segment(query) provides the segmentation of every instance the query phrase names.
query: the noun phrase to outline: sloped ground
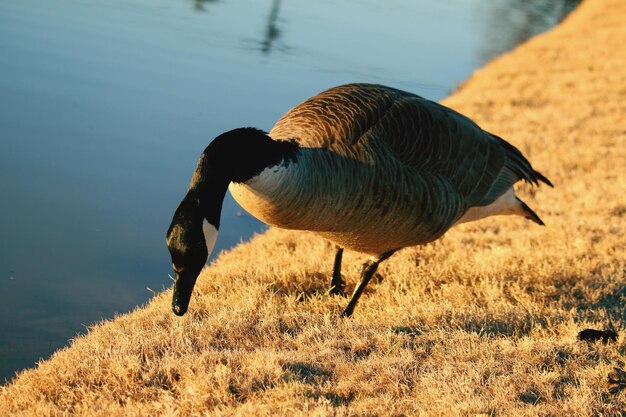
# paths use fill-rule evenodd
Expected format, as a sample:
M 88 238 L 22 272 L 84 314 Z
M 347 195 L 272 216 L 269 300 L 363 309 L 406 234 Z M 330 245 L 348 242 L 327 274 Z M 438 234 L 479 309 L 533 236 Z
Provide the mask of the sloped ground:
M 348 299 L 325 295 L 334 253 L 331 245 L 309 233 L 272 230 L 225 254 L 201 275 L 188 315 L 180 319 L 171 314 L 169 290 L 133 313 L 97 326 L 33 370 L 27 370 L 0 391 L 0 415 L 338 415 L 569 415 L 619 415 L 626 410 L 626 391 L 609 390 L 607 377 L 614 367 L 625 368 L 626 247 L 626 3 L 622 0 L 586 0 L 561 26 L 501 57 L 473 76 L 446 104 L 474 118 L 480 125 L 516 144 L 555 185 L 555 189 L 520 187 L 524 200 L 539 213 L 548 226 L 542 228 L 520 218 L 495 218 L 459 227 L 434 244 L 400 251 L 379 269 L 385 280 L 371 284 L 351 319 L 338 318 Z M 620 335 L 615 343 L 588 343 L 577 340 L 577 332 L 585 328 L 605 329 L 612 326 Z M 349 252 L 344 257 L 344 275 L 354 286 L 363 257 Z

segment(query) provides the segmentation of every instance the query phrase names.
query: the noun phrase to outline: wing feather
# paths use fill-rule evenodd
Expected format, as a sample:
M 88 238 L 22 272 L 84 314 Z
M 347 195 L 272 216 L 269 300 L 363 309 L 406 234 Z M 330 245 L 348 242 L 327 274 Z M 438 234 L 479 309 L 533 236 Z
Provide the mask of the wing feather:
M 538 181 L 551 185 L 547 179 L 533 168 L 519 150 L 502 139 L 483 130 L 470 119 L 451 109 L 416 95 L 384 86 L 368 84 L 347 84 L 323 92 L 294 107 L 279 120 L 270 133 L 275 138 L 294 139 L 306 147 L 323 147 L 339 154 L 371 163 L 376 157 L 374 149 L 379 150 L 383 145 L 393 154 L 396 160 L 410 170 L 423 174 L 426 182 L 430 178 L 437 177 L 437 187 L 450 189 L 442 190 L 442 200 L 459 201 L 462 206 L 455 208 L 461 213 L 470 207 L 487 205 L 494 201 L 516 182 L 522 179 L 537 185 Z M 430 194 L 438 192 L 435 187 L 428 187 Z

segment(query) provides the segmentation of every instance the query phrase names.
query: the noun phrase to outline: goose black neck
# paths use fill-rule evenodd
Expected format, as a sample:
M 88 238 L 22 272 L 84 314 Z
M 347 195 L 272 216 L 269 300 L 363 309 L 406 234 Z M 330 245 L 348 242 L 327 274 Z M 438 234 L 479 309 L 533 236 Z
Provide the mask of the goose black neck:
M 295 141 L 285 140 L 274 140 L 263 131 L 253 128 L 238 128 L 222 134 L 214 139 L 206 148 L 200 158 L 193 176 L 188 193 L 198 199 L 199 208 L 207 220 L 218 228 L 221 208 L 226 191 L 230 182 L 245 182 L 259 174 L 266 168 L 281 164 L 289 164 L 296 161 L 299 148 Z

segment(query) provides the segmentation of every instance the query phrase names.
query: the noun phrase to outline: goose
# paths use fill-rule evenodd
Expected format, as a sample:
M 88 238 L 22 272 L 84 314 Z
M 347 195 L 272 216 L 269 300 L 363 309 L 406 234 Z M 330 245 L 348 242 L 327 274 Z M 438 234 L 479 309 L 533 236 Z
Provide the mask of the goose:
M 343 249 L 361 252 L 371 256 L 362 267 L 360 281 L 341 316 L 351 316 L 363 291 L 381 263 L 401 248 L 429 243 L 439 238 L 454 225 L 496 215 L 519 215 L 540 225 L 544 224 L 537 214 L 515 195 L 513 185 L 521 179 L 536 186 L 542 182 L 552 187 L 551 182 L 534 168 L 518 149 L 501 138 L 482 129 L 470 119 L 449 108 L 411 93 L 380 85 L 360 83 L 337 86 L 320 93 L 295 106 L 281 117 L 269 133 L 255 128 L 238 128 L 217 136 L 201 154 L 186 194 L 175 211 L 166 239 L 175 275 L 172 310 L 181 317 L 187 310 L 195 283 L 216 242 L 223 200 L 227 189 L 243 208 L 265 223 L 281 228 L 313 231 L 337 245 L 329 294 L 344 294 L 345 283 L 340 275 Z

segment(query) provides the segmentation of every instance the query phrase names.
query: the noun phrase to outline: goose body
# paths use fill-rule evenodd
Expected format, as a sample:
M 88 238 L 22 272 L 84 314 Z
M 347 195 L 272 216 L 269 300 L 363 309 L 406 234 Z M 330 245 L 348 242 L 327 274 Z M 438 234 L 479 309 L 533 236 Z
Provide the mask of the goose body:
M 378 263 L 400 248 L 428 243 L 438 238 L 456 224 L 494 215 L 509 214 L 521 215 L 543 225 L 539 217 L 514 194 L 513 183 L 520 181 L 551 183 L 536 171 L 518 150 L 500 138 L 485 131 L 468 118 L 446 107 L 413 94 L 384 86 L 368 84 L 349 84 L 327 90 L 295 106 L 278 121 L 268 135 L 255 129 L 238 129 L 220 136 L 203 152 L 186 197 L 179 207 L 168 232 L 168 243 L 175 270 L 185 262 L 181 247 L 204 246 L 209 253 L 219 226 L 219 212 L 227 186 L 239 204 L 253 215 L 266 223 L 283 228 L 314 231 L 343 248 L 366 253 L 378 258 L 367 270 L 373 275 Z M 205 233 L 197 232 L 205 240 L 185 238 L 195 226 L 184 222 L 195 214 L 202 217 Z M 336 260 L 333 284 L 342 286 Z M 360 293 L 352 296 L 350 315 Z M 185 200 L 198 200 L 190 209 Z M 369 278 L 365 277 L 361 283 L 364 288 Z
M 490 215 L 507 214 L 529 215 L 514 197 L 513 183 L 522 178 L 534 182 L 541 178 L 515 148 L 481 129 L 471 120 L 448 108 L 410 93 L 378 85 L 352 84 L 330 89 L 294 107 L 279 120 L 269 134 L 274 139 L 293 139 L 300 147 L 297 163 L 269 168 L 247 182 L 231 184 L 229 189 L 236 200 L 243 208 L 266 223 L 283 228 L 315 231 L 344 248 L 375 255 L 394 249 L 428 243 L 438 238 L 456 223 L 474 220 Z

